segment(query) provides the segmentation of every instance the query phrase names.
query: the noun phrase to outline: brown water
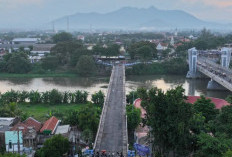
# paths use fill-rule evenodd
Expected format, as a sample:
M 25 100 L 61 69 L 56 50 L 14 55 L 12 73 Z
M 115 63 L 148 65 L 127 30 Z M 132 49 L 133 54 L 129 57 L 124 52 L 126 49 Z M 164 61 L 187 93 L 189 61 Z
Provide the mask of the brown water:
M 97 91 L 101 90 L 106 94 L 109 78 L 93 78 L 83 77 L 81 78 L 32 78 L 31 79 L 23 78 L 0 79 L 0 92 L 3 93 L 12 89 L 17 90 L 23 91 L 22 90 L 28 91 L 33 90 L 37 90 L 41 92 L 47 91 L 53 89 L 57 89 L 61 91 L 68 91 L 83 90 L 88 91 L 90 95 Z M 185 76 L 181 76 L 165 75 L 166 76 L 158 75 L 154 75 L 150 76 L 127 76 L 126 85 L 126 91 L 127 93 L 139 87 L 145 87 L 147 88 L 156 87 L 160 88 L 165 91 L 169 89 L 173 88 L 181 84 L 185 90 L 186 95 L 197 95 L 195 96 L 203 95 L 211 97 L 225 98 L 232 93 L 228 91 L 207 91 L 206 87 L 209 79 L 199 80 L 190 80 L 185 78 Z

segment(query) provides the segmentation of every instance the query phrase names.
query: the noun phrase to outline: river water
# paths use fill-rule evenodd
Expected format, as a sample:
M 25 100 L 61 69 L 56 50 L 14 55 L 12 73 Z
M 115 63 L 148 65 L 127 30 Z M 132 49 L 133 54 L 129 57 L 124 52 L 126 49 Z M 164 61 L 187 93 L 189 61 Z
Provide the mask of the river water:
M 28 91 L 33 90 L 37 90 L 41 92 L 47 91 L 53 89 L 57 89 L 61 91 L 68 91 L 83 90 L 88 91 L 90 95 L 97 91 L 101 90 L 105 93 L 107 92 L 107 88 L 109 80 L 109 78 L 97 77 L 99 78 L 85 77 L 80 77 L 76 78 L 20 78 L 0 79 L 0 92 L 3 93 L 12 89 L 21 91 L 23 90 Z M 197 79 L 199 80 L 191 79 L 186 79 L 185 76 L 165 75 L 166 76 L 160 75 L 152 75 L 148 76 L 127 76 L 126 81 L 126 94 L 133 90 L 139 87 L 147 87 L 145 88 L 157 87 L 165 91 L 169 89 L 173 88 L 181 84 L 185 90 L 185 95 L 196 95 L 194 96 L 204 95 L 210 97 L 225 98 L 229 95 L 232 95 L 232 93 L 228 91 L 207 91 L 206 87 L 209 79 Z

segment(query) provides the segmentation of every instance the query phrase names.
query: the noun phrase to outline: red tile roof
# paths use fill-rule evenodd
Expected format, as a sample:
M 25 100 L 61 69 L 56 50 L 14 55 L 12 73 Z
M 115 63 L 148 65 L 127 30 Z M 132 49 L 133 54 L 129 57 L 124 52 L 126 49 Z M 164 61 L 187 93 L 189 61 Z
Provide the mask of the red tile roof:
M 205 97 L 208 99 L 211 99 L 212 103 L 214 103 L 217 109 L 220 109 L 224 106 L 230 105 L 228 102 L 222 99 L 209 97 Z M 197 100 L 198 98 L 199 100 L 200 96 L 188 96 L 187 101 L 189 103 L 194 104 Z
M 24 134 L 28 131 L 28 126 L 21 122 L 18 123 L 11 128 L 10 130 L 13 131 L 18 131 L 18 130 L 22 131 L 23 135 Z
M 40 130 L 40 132 L 42 132 L 46 130 L 50 130 L 52 134 L 54 133 L 57 126 L 59 122 L 59 120 L 55 117 L 54 116 L 52 117 L 45 122 L 43 126 Z
M 40 128 L 41 130 L 42 124 L 40 122 L 31 117 L 30 117 L 23 122 L 23 123 L 27 125 L 28 127 L 32 127 L 37 131 L 35 132 L 39 132 Z

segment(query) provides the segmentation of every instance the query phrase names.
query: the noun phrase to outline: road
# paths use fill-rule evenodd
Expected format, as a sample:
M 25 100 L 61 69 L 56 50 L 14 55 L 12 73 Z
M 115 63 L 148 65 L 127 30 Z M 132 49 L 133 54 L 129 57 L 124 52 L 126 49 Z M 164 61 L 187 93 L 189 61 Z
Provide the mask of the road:
M 124 100 L 125 96 L 124 90 L 125 92 L 124 81 L 125 77 L 124 72 L 125 74 L 124 69 L 122 65 L 116 65 L 114 68 L 112 76 L 111 84 L 108 90 L 108 94 L 105 105 L 104 120 L 102 121 L 104 121 L 102 126 L 100 125 L 104 129 L 100 129 L 98 141 L 96 144 L 95 151 L 98 151 L 105 150 L 108 152 L 125 152 L 125 136 L 127 133 L 126 126 L 125 104 Z

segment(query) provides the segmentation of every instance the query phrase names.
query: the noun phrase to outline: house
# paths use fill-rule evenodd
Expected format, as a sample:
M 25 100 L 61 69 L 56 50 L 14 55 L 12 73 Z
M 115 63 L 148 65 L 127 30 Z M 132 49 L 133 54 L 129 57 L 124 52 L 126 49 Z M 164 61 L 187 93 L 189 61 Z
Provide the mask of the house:
M 7 118 L 3 117 L 5 118 L 0 117 L 0 147 L 4 145 L 5 145 L 5 132 L 10 130 L 10 128 L 14 125 L 19 122 L 20 119 L 18 118 Z
M 163 43 L 159 43 L 156 48 L 158 51 L 162 51 L 167 49 L 168 48 L 168 44 Z
M 6 152 L 10 152 L 15 153 L 19 151 L 22 152 L 23 150 L 23 140 L 22 131 L 6 131 L 5 134 L 5 144 Z
M 78 34 L 77 39 L 80 40 L 84 41 L 85 40 L 85 36 L 81 35 L 79 35 Z
M 23 135 L 23 144 L 24 146 L 29 148 L 30 147 L 35 148 L 37 143 L 37 132 L 39 132 L 41 127 L 42 127 L 42 124 L 33 118 L 31 117 L 30 117 L 23 122 L 20 122 L 15 125 L 11 128 L 11 131 L 22 131 Z
M 16 38 L 12 40 L 12 44 L 34 44 L 39 43 L 41 39 L 39 38 Z
M 52 117 L 45 122 L 43 126 L 40 130 L 41 133 L 48 134 L 54 134 L 60 122 L 60 120 L 59 120 L 55 117 L 54 116 Z
M 51 49 L 56 45 L 54 44 L 36 44 L 34 45 L 33 46 L 33 50 L 31 52 L 32 54 L 40 56 L 43 56 L 50 53 Z

